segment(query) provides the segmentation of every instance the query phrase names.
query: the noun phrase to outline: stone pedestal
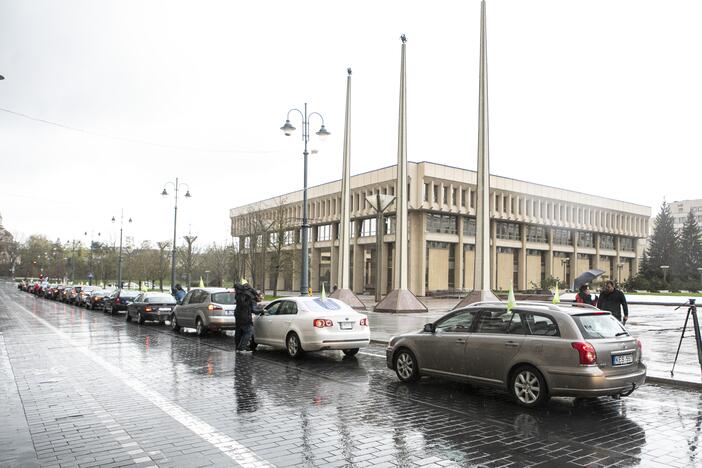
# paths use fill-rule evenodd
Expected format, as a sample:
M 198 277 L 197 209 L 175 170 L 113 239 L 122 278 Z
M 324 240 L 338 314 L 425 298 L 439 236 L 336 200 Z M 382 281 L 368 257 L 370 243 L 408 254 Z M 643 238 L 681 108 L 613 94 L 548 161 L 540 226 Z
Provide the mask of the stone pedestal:
M 375 312 L 401 313 L 426 312 L 428 311 L 427 307 L 410 291 L 405 289 L 395 289 L 386 295 L 384 299 L 378 303 L 374 309 Z
M 353 308 L 359 310 L 366 310 L 365 306 L 357 296 L 349 289 L 338 289 L 331 293 L 329 297 L 337 299 L 347 304 Z
M 499 298 L 493 293 L 489 290 L 473 290 L 454 307 L 453 310 L 459 309 L 474 303 L 478 302 L 495 301 L 500 302 Z

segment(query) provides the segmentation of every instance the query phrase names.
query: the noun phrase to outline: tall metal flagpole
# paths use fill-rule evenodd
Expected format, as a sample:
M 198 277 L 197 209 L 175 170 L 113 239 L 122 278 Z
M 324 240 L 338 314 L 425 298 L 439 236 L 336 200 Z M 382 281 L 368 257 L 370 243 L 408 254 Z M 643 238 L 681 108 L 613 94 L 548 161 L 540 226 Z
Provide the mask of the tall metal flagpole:
M 479 99 L 478 152 L 476 222 L 476 242 L 474 272 L 474 290 L 458 304 L 456 308 L 476 302 L 483 301 L 497 301 L 498 299 L 490 289 L 491 272 L 490 255 L 490 216 L 489 209 L 490 191 L 489 146 L 488 84 L 487 63 L 486 26 L 486 2 L 482 0 L 481 5 Z
M 341 300 L 356 309 L 365 309 L 365 307 L 358 297 L 354 294 L 350 287 L 349 275 L 350 271 L 350 238 L 349 234 L 350 218 L 350 163 L 351 141 L 351 77 L 352 73 L 351 68 L 347 68 L 347 74 L 346 112 L 345 119 L 343 157 L 343 162 L 341 186 L 341 216 L 339 228 L 339 261 L 338 268 L 339 288 L 329 296 Z
M 377 304 L 374 310 L 380 312 L 423 312 L 427 310 L 426 306 L 412 293 L 408 289 L 408 210 L 407 197 L 408 193 L 407 180 L 407 136 L 406 113 L 406 38 L 404 34 L 400 37 L 402 42 L 401 49 L 400 95 L 399 104 L 398 137 L 398 159 L 397 166 L 396 199 L 395 203 L 396 209 L 395 256 L 394 272 L 395 288 L 381 301 Z M 376 232 L 382 232 L 383 226 L 376 226 Z

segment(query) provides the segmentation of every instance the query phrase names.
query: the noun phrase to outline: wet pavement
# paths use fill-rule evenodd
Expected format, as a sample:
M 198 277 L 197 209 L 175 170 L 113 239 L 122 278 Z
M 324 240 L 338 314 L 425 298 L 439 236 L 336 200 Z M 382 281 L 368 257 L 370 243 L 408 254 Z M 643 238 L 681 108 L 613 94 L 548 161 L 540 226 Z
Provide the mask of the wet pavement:
M 648 384 L 622 400 L 603 398 L 585 402 L 555 397 L 542 409 L 526 410 L 516 406 L 503 394 L 435 379 L 425 379 L 414 385 L 401 384 L 385 365 L 383 348 L 378 344 L 362 351 L 354 358 L 344 360 L 339 352 L 311 353 L 294 362 L 282 352 L 262 347 L 255 353 L 233 353 L 233 337 L 221 333 L 198 339 L 193 333 L 176 333 L 156 324 L 125 323 L 123 315 L 111 316 L 45 300 L 17 291 L 12 284 L 0 284 L 0 466 L 431 466 L 556 466 L 702 466 L 699 447 L 702 430 L 702 395 L 699 391 Z

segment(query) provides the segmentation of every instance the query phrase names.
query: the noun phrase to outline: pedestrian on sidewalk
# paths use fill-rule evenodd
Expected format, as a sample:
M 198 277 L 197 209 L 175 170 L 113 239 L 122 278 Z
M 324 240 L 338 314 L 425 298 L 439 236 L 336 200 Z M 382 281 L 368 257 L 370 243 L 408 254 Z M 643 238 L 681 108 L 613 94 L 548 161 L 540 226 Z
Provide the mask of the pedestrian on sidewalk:
M 257 291 L 247 283 L 235 285 L 235 299 L 236 303 L 235 316 L 235 337 L 236 351 L 239 352 L 250 350 L 250 342 L 253 335 L 253 320 L 252 315 L 256 303 L 260 302 L 261 298 Z
M 614 317 L 624 324 L 626 324 L 628 317 L 628 305 L 624 293 L 620 290 L 616 288 L 613 281 L 609 280 L 605 282 L 604 288 L 599 297 L 598 304 L 599 309 L 611 312 Z
M 597 295 L 593 300 L 591 292 L 589 289 L 589 285 L 585 284 L 580 286 L 578 294 L 576 296 L 576 302 L 590 305 L 597 306 Z

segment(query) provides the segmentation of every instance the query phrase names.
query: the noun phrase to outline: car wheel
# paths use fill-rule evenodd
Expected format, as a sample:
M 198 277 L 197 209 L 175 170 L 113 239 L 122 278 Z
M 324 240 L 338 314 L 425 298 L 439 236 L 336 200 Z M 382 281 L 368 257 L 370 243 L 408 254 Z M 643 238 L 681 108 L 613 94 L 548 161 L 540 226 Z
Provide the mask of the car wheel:
M 170 318 L 170 325 L 172 330 L 176 332 L 180 331 L 180 327 L 177 322 L 175 313 L 174 315 L 173 313 Z
M 297 358 L 301 356 L 304 352 L 301 345 L 299 338 L 297 334 L 292 332 L 286 337 L 286 348 L 289 356 L 293 358 Z
M 352 357 L 356 355 L 359 351 L 359 348 L 354 348 L 350 349 L 344 349 L 343 352 L 346 357 Z
M 125 318 L 125 319 L 127 322 L 131 322 L 132 318 L 128 311 L 127 312 Z
M 548 390 L 544 379 L 541 373 L 535 368 L 531 366 L 522 366 L 513 371 L 510 381 L 509 388 L 510 392 L 519 405 L 527 407 L 535 407 L 544 403 L 549 399 Z
M 394 368 L 399 379 L 403 382 L 413 382 L 418 380 L 419 376 L 419 367 L 416 358 L 412 352 L 406 349 L 402 349 L 396 353 L 394 361 Z
M 205 328 L 201 318 L 198 317 L 196 321 L 196 333 L 198 337 L 202 337 L 206 335 L 206 328 Z
M 141 325 L 145 322 L 145 319 L 141 313 L 142 312 L 138 312 L 137 315 L 137 320 L 140 326 Z M 127 314 L 128 315 L 129 315 L 128 311 Z

